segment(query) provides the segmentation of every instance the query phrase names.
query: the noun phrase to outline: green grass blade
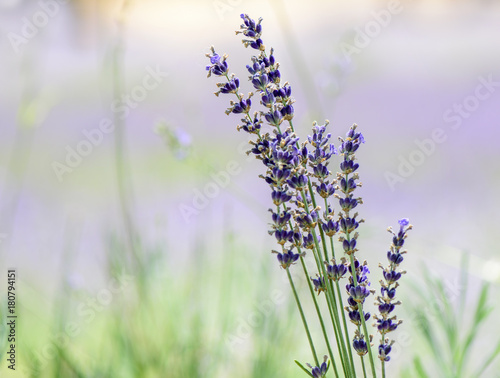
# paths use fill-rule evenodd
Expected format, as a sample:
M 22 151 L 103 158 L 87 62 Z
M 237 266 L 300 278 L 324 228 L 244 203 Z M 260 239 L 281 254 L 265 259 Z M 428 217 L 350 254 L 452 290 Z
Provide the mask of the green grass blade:
M 314 377 L 300 362 L 296 360 L 294 360 L 297 365 L 306 373 L 309 375 L 309 376 L 314 378 Z
M 438 293 L 441 298 L 442 302 L 444 306 L 444 312 L 443 316 L 438 317 L 442 323 L 447 339 L 452 361 L 456 354 L 455 352 L 458 348 L 458 344 L 457 339 L 459 334 L 457 326 L 458 320 L 456 315 L 451 304 L 447 295 L 442 280 L 434 280 L 434 288 Z
M 489 314 L 494 309 L 488 307 L 487 304 L 489 285 L 485 283 L 482 287 L 479 298 L 477 303 L 475 312 L 473 322 L 467 334 L 463 348 L 459 358 L 457 362 L 457 376 L 460 376 L 461 372 L 463 371 L 466 364 L 466 358 L 469 354 L 469 351 L 474 341 L 477 336 L 478 330 L 482 322 L 486 319 Z
M 418 356 L 414 358 L 413 363 L 414 361 L 414 366 L 417 373 L 420 378 L 428 378 L 429 376 L 426 372 L 424 367 L 419 357 Z
M 436 330 L 433 327 L 432 322 L 425 316 L 425 312 L 419 308 L 415 308 L 414 310 L 418 317 L 420 324 L 419 330 L 421 331 L 421 335 L 428 345 L 432 351 L 432 355 L 436 361 L 436 365 L 440 368 L 443 373 L 446 377 L 449 373 L 447 365 L 442 362 L 445 360 L 438 342 L 435 337 Z
M 494 360 L 500 353 L 500 342 L 499 342 L 496 347 L 491 354 L 485 361 L 482 366 L 474 376 L 479 377 L 481 377 L 483 373 L 487 368 Z
M 469 255 L 463 252 L 461 262 L 461 268 L 459 281 L 460 285 L 460 290 L 461 292 L 459 305 L 458 324 L 462 324 L 465 311 L 465 307 L 467 295 L 468 275 L 467 268 L 469 264 Z

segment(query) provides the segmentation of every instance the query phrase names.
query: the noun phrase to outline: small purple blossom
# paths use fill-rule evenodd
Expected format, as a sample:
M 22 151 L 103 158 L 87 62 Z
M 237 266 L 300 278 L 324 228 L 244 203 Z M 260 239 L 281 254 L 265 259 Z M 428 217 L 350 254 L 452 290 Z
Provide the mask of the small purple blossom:
M 325 377 L 329 367 L 329 362 L 327 365 L 328 357 L 324 355 L 323 364 L 322 362 L 320 366 L 315 366 L 314 368 L 311 364 L 306 364 L 311 370 L 311 375 L 315 378 L 323 378 Z
M 312 278 L 311 276 L 312 283 L 313 281 L 315 291 L 317 291 L 319 296 L 319 294 L 323 291 L 326 291 L 327 289 L 326 283 L 324 278 L 319 276 L 318 278 Z
M 353 341 L 353 347 L 357 353 L 358 355 L 363 356 L 367 354 L 368 350 L 367 345 L 363 338 L 362 338 L 358 336 L 357 335 Z
M 287 269 L 298 260 L 300 256 L 299 254 L 296 254 L 291 250 L 288 251 L 283 253 L 278 253 L 277 258 L 279 263 L 283 269 Z
M 345 274 L 347 272 L 347 268 L 344 263 L 340 263 L 342 264 L 333 264 L 327 265 L 327 268 L 328 278 L 333 280 L 336 281 L 340 280 Z

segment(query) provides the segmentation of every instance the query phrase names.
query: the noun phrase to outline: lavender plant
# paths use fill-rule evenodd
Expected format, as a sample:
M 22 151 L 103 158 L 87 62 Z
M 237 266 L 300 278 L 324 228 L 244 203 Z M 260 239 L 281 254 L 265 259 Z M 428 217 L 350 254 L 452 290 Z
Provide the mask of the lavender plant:
M 366 261 L 360 262 L 357 251 L 358 227 L 363 222 L 355 211 L 362 202 L 356 191 L 360 185 L 356 152 L 365 141 L 356 124 L 351 127 L 344 138 L 340 138 L 338 150 L 331 141 L 331 134 L 327 132 L 328 120 L 322 125 L 313 122 L 312 132 L 303 143 L 297 135 L 293 124 L 294 114 L 291 84 L 282 80 L 279 64 L 276 60 L 273 49 L 267 50 L 262 39 L 262 19 L 255 21 L 245 14 L 241 14 L 243 22 L 236 33 L 243 36 L 243 45 L 258 52 L 246 67 L 253 90 L 247 95 L 240 93 L 240 80 L 229 71 L 227 55 L 219 55 L 214 48 L 206 55 L 211 63 L 205 67 L 209 76 L 214 75 L 226 80 L 217 84 L 216 95 L 233 95 L 225 114 L 236 114 L 242 117 L 237 129 L 245 131 L 252 137 L 248 154 L 252 154 L 263 163 L 266 172 L 260 177 L 269 185 L 273 206 L 270 210 L 272 220 L 270 234 L 274 236 L 280 249 L 275 252 L 279 264 L 286 272 L 306 334 L 314 365 L 296 362 L 305 373 L 314 378 L 326 377 L 329 372 L 336 377 L 356 377 L 360 365 L 366 378 L 367 372 L 365 360 L 368 359 L 372 376 L 377 377 L 373 336 L 367 324 L 371 316 L 364 308 L 366 299 L 375 293 L 368 279 L 369 269 Z M 402 249 L 410 226 L 408 219 L 401 219 L 399 232 L 394 234 L 391 248 L 387 255 L 390 264 L 383 271 L 380 295 L 375 299 L 380 315 L 375 316 L 374 330 L 379 331 L 378 353 L 383 377 L 385 377 L 385 362 L 389 362 L 392 342 L 386 335 L 396 329 L 401 322 L 392 313 L 397 304 L 394 297 L 403 271 L 397 271 L 405 253 Z M 289 269 L 303 269 L 328 354 L 319 362 L 315 340 L 311 337 L 310 320 L 306 319 L 302 302 Z M 315 275 L 311 275 L 306 264 L 306 257 L 311 259 L 316 270 Z M 334 175 L 330 169 L 334 156 L 338 157 L 338 172 Z M 253 96 L 259 97 L 260 110 L 251 112 L 256 101 L 251 102 Z M 341 288 L 341 280 L 346 280 L 345 294 Z M 348 327 L 347 319 L 354 324 L 354 331 Z M 361 364 L 356 364 L 354 357 L 357 353 Z M 341 251 L 335 250 L 340 242 Z

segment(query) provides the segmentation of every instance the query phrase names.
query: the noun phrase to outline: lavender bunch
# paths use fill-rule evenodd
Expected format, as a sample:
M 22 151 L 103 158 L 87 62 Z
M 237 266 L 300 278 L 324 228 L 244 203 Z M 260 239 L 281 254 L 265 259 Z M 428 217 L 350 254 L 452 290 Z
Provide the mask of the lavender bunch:
M 353 194 L 360 185 L 355 153 L 365 140 L 356 125 L 352 126 L 344 139 L 340 138 L 339 150 L 331 142 L 331 134 L 327 132 L 328 120 L 323 126 L 313 122 L 312 134 L 302 143 L 293 126 L 294 111 L 291 85 L 282 80 L 279 64 L 276 60 L 273 49 L 267 50 L 262 39 L 262 19 L 255 21 L 245 14 L 241 14 L 243 22 L 236 33 L 243 35 L 243 45 L 257 51 L 247 66 L 248 80 L 254 89 L 246 95 L 240 92 L 240 79 L 230 72 L 226 55 L 219 55 L 214 48 L 206 55 L 211 63 L 206 66 L 207 74 L 223 78 L 217 85 L 216 95 L 233 95 L 225 114 L 236 114 L 241 116 L 237 129 L 251 135 L 249 154 L 253 154 L 266 167 L 261 177 L 269 187 L 273 207 L 269 209 L 272 221 L 269 232 L 276 240 L 279 250 L 274 250 L 279 264 L 286 272 L 304 327 L 315 365 L 297 363 L 310 377 L 325 377 L 330 370 L 334 376 L 356 377 L 356 366 L 353 356 L 353 349 L 360 357 L 364 377 L 366 373 L 364 358 L 368 353 L 372 374 L 376 377 L 371 345 L 372 337 L 366 323 L 371 316 L 363 307 L 367 297 L 376 292 L 370 289 L 369 270 L 366 261 L 360 263 L 356 256 L 359 223 L 363 222 L 354 211 L 363 200 Z M 305 316 L 300 297 L 289 269 L 299 263 L 305 276 L 328 353 L 320 364 L 309 326 L 310 322 Z M 387 322 L 394 324 L 395 319 L 387 317 L 388 313 L 375 319 L 382 321 L 381 353 L 379 347 L 379 356 L 385 353 L 382 364 L 387 361 L 390 345 L 385 339 Z M 382 286 L 382 297 L 376 298 L 381 303 L 391 305 L 384 293 L 397 287 L 387 281 Z M 334 175 L 329 168 L 331 160 L 336 155 L 340 157 L 339 172 Z M 305 262 L 306 252 L 317 270 L 314 277 L 310 274 Z M 344 301 L 340 282 L 348 275 L 346 286 L 347 296 Z M 339 241 L 343 252 L 342 256 L 335 256 L 335 245 Z M 347 318 L 355 325 L 354 336 L 350 337 Z M 389 279 L 397 277 L 392 264 L 387 273 Z M 332 206 L 335 202 L 340 206 L 337 216 Z M 252 113 L 257 101 L 259 108 Z

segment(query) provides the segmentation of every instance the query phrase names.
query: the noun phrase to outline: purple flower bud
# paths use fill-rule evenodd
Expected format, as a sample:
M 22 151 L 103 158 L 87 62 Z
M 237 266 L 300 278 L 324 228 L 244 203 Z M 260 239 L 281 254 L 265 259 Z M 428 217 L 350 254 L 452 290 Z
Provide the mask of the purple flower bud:
M 341 198 L 339 199 L 339 203 L 343 211 L 347 212 L 346 213 L 355 208 L 358 204 L 358 203 L 357 199 L 352 198 L 348 197 L 349 198 Z
M 283 268 L 286 269 L 288 268 L 299 259 L 300 255 L 299 254 L 295 254 L 292 250 L 290 250 L 286 252 L 282 254 L 283 253 L 278 253 L 277 257 L 278 261 Z
M 352 308 L 357 308 L 358 306 L 356 301 L 350 296 L 349 296 L 347 301 L 348 301 L 349 306 L 354 307 Z
M 314 247 L 314 242 L 312 234 L 309 233 L 308 235 L 303 237 L 303 247 L 309 249 L 313 249 Z
M 276 127 L 280 125 L 283 120 L 281 112 L 278 110 L 273 111 L 275 112 L 268 113 L 265 115 L 265 119 L 266 119 L 268 123 Z
M 344 233 L 350 233 L 356 229 L 357 227 L 358 229 L 359 223 L 355 220 L 354 216 L 353 218 L 342 218 L 340 221 L 340 226 Z
M 268 77 L 266 74 L 262 74 L 260 75 L 255 75 L 252 79 L 252 83 L 254 87 L 255 88 L 264 92 L 265 90 L 266 92 L 266 88 L 269 81 Z
M 390 262 L 395 264 L 397 265 L 401 264 L 404 259 L 402 255 L 398 252 L 399 253 L 393 253 L 390 251 L 387 252 L 387 257 Z
M 293 232 L 291 232 L 291 235 L 288 231 L 284 230 L 276 230 L 275 233 L 275 237 L 278 243 L 279 244 L 284 245 L 289 239 L 293 238 Z
M 379 312 L 383 315 L 388 314 L 394 310 L 395 306 L 394 304 L 388 303 L 383 303 L 378 306 Z
M 363 339 L 359 338 L 355 338 L 353 342 L 353 347 L 360 356 L 364 356 L 368 351 L 366 342 Z
M 409 219 L 407 218 L 403 218 L 398 221 L 398 222 L 400 226 L 400 229 L 402 232 L 404 228 L 410 225 Z
M 267 107 L 268 107 L 275 103 L 276 101 L 276 100 L 273 94 L 268 94 L 270 95 L 263 95 L 261 99 L 262 99 L 262 104 Z
M 391 319 L 380 319 L 378 320 L 377 321 L 377 327 L 379 331 L 381 331 L 385 333 L 393 331 L 398 328 L 398 324 L 393 322 Z
M 313 278 L 311 278 L 311 279 L 315 287 L 315 290 L 318 291 L 318 294 L 322 292 L 320 291 L 326 291 L 326 286 L 325 281 L 323 277 L 319 277 L 315 279 Z
M 313 170 L 315 175 L 320 178 L 327 178 L 330 173 L 327 168 L 327 167 L 321 164 L 317 164 L 319 165 L 314 166 Z
M 359 164 L 355 163 L 351 160 L 345 160 L 340 164 L 340 168 L 342 172 L 342 173 L 347 174 L 351 173 L 355 171 L 359 168 Z
M 250 43 L 250 45 L 253 49 L 260 50 L 263 45 L 263 42 L 260 38 Z
M 344 276 L 343 275 L 347 272 L 347 267 L 343 264 L 335 264 L 331 265 L 328 265 L 327 268 L 328 277 L 333 280 L 337 281 Z
M 279 84 L 281 76 L 280 72 L 279 70 L 269 71 L 269 78 L 270 82 L 272 82 L 276 84 Z
M 332 220 L 327 221 L 329 222 L 323 223 L 322 222 L 322 226 L 323 230 L 327 236 L 332 237 L 338 232 L 339 228 L 339 223 Z
M 387 295 L 388 298 L 393 300 L 396 294 L 396 288 L 389 289 L 382 286 L 381 291 L 382 296 Z
M 388 284 L 392 284 L 399 280 L 401 278 L 401 274 L 400 272 L 390 271 L 391 272 L 384 271 L 383 275 Z
M 290 187 L 299 191 L 303 190 L 307 185 L 307 177 L 304 175 L 300 175 L 298 176 L 294 176 L 286 182 L 290 185 Z
M 386 361 L 386 362 L 390 360 L 390 358 L 388 355 L 391 351 L 392 349 L 390 345 L 386 344 L 381 344 L 378 349 L 379 353 L 379 358 L 384 361 Z
M 305 214 L 305 213 L 299 216 L 297 216 L 296 221 L 299 226 L 304 229 L 307 230 L 312 227 L 316 227 L 317 214 L 316 214 L 315 218 L 312 211 L 311 214 Z
M 232 112 L 236 114 L 243 113 L 248 113 L 250 110 L 251 104 L 251 100 L 249 99 L 244 99 L 239 102 L 240 103 L 235 104 L 232 110 Z
M 325 362 L 322 363 L 320 367 L 313 367 L 311 373 L 314 378 L 321 378 L 325 377 L 327 370 L 328 367 L 325 360 Z
M 353 323 L 358 326 L 362 324 L 361 321 L 361 317 L 359 311 L 355 310 L 351 311 L 349 311 L 349 314 L 348 314 L 351 321 Z M 371 313 L 365 313 L 364 315 L 365 321 L 368 321 L 371 315 L 369 314 Z
M 302 240 L 302 234 L 299 232 L 294 232 L 293 235 L 292 239 L 293 239 L 292 243 L 297 247 L 301 246 Z
M 294 113 L 294 109 L 292 105 L 285 105 L 287 106 L 283 107 L 282 111 L 281 111 L 285 118 L 285 119 L 289 120 L 293 118 Z
M 343 248 L 346 253 L 349 254 L 353 253 L 356 246 L 356 239 L 353 239 L 349 241 L 346 239 L 344 239 L 343 244 Z
M 210 57 L 210 60 L 211 64 L 216 64 L 220 62 L 220 56 L 216 53 L 214 53 L 214 55 Z
M 359 285 L 354 287 L 353 287 L 349 290 L 350 294 L 355 301 L 360 303 L 364 302 L 365 298 L 369 296 L 370 292 L 369 291 L 365 286 Z
M 321 197 L 326 198 L 327 198 L 333 195 L 334 192 L 335 194 L 335 189 L 332 184 L 328 184 L 323 182 L 321 184 L 316 187 L 316 190 Z
M 273 202 L 276 206 L 280 206 L 280 205 L 289 201 L 292 197 L 285 192 L 287 191 L 273 191 L 272 194 L 272 198 Z

